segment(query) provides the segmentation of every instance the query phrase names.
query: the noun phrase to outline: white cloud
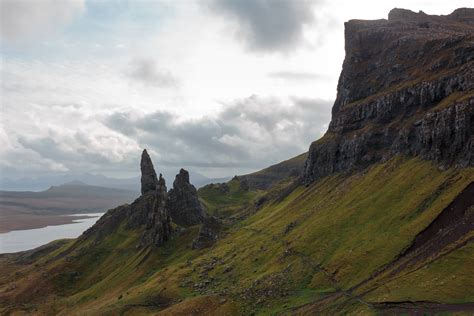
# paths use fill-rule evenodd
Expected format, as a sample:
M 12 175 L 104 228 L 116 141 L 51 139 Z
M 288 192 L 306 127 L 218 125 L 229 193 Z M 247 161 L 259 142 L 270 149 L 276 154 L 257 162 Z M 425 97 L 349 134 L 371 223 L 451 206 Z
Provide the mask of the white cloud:
M 79 15 L 83 13 L 85 6 L 85 0 L 2 0 L 0 3 L 0 19 L 1 23 L 0 32 L 2 39 L 9 42 L 15 42 L 34 38 L 45 34 L 70 23 Z
M 147 85 L 158 87 L 175 87 L 178 83 L 176 78 L 167 70 L 158 68 L 156 63 L 153 59 L 149 58 L 147 59 L 137 59 L 132 61 L 129 66 L 125 73 L 132 79 Z
M 261 97 L 255 96 L 239 99 L 223 105 L 223 110 L 215 116 L 205 116 L 198 119 L 181 120 L 173 114 L 161 111 L 145 114 L 138 114 L 134 112 L 116 112 L 106 118 L 105 123 L 109 128 L 135 140 L 142 147 L 151 148 L 156 153 L 157 163 L 166 165 L 217 168 L 230 168 L 238 166 L 253 169 L 263 167 L 271 163 L 275 163 L 305 151 L 309 143 L 320 136 L 326 130 L 330 115 L 331 101 L 316 99 Z
M 171 1 L 150 9 L 146 7 L 133 12 L 147 12 L 148 20 L 128 18 L 124 24 L 114 14 L 113 25 L 105 17 L 95 21 L 88 2 L 86 11 L 84 1 L 22 0 L 16 1 L 4 0 L 2 4 L 2 37 L 11 41 L 32 38 L 42 42 L 34 47 L 17 46 L 15 50 L 5 50 L 1 65 L 1 170 L 10 172 L 79 171 L 136 170 L 137 154 L 142 146 L 151 146 L 157 160 L 169 164 L 188 164 L 212 174 L 212 167 L 221 167 L 229 174 L 238 173 L 238 168 L 257 169 L 304 151 L 325 129 L 330 117 L 330 101 L 317 101 L 334 99 L 344 53 L 343 21 L 353 18 L 385 18 L 392 7 L 405 7 L 430 13 L 447 14 L 457 7 L 470 5 L 468 0 L 436 1 L 325 1 L 310 12 L 314 15 L 315 26 L 291 25 L 290 39 L 297 39 L 290 54 L 256 54 L 242 49 L 242 43 L 228 32 L 230 22 L 202 9 L 201 2 L 187 1 Z M 77 33 L 59 34 L 52 39 L 44 34 L 74 21 Z M 130 1 L 126 11 L 120 13 L 127 15 L 134 6 L 147 6 L 149 1 Z M 89 39 L 90 26 L 91 21 L 101 25 Z M 264 35 L 256 28 L 251 35 L 255 41 Z M 272 42 L 265 47 L 283 49 Z M 168 12 L 162 7 L 172 7 Z M 112 2 L 103 2 L 105 7 Z

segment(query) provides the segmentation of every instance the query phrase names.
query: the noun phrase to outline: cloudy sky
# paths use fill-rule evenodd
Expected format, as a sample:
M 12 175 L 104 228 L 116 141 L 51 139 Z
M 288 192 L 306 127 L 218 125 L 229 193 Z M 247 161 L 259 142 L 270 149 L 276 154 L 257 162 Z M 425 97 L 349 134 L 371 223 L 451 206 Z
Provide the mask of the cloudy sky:
M 326 130 L 344 55 L 343 22 L 353 18 L 366 19 L 385 18 L 392 7 L 401 7 L 433 14 L 450 14 L 455 8 L 472 5 L 472 0 L 349 1 L 335 0 L 201 0 L 150 1 L 140 0 L 1 0 L 1 84 L 0 171 L 2 177 L 14 178 L 46 174 L 92 172 L 118 177 L 136 176 L 141 148 L 148 148 L 158 170 L 184 167 L 213 178 L 254 171 L 306 151 L 311 141 L 320 137 Z

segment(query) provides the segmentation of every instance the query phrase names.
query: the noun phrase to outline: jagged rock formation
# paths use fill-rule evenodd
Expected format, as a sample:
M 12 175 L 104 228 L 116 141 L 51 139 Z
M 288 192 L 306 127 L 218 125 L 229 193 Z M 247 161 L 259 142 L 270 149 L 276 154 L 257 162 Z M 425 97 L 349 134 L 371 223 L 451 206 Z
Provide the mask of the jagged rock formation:
M 141 238 L 139 246 L 160 245 L 164 242 L 167 241 L 171 233 L 171 221 L 166 207 L 167 191 L 164 179 L 160 173 L 156 191 L 152 191 L 142 196 L 143 198 L 148 200 L 149 205 L 146 223 L 146 229 Z
M 218 219 L 212 216 L 208 216 L 203 218 L 203 224 L 200 229 L 199 233 L 197 237 L 193 242 L 192 249 L 199 249 L 207 247 L 217 240 L 219 236 L 219 232 L 221 228 L 221 224 Z
M 173 187 L 168 194 L 164 178 L 161 174 L 157 177 L 151 160 L 146 150 L 143 150 L 140 166 L 142 173 L 141 181 L 142 187 L 142 195 L 129 205 L 123 205 L 109 211 L 92 227 L 83 234 L 80 239 L 92 237 L 98 242 L 115 231 L 124 221 L 126 229 L 144 229 L 137 247 L 160 246 L 171 237 L 171 223 L 172 219 L 176 224 L 183 226 L 189 226 L 202 223 L 204 218 L 203 210 L 199 201 L 195 187 L 189 181 L 189 173 L 182 168 L 173 183 Z
M 338 85 L 338 94 L 332 112 L 332 120 L 325 136 L 311 145 L 304 169 L 304 180 L 307 185 L 319 178 L 335 172 L 342 172 L 366 167 L 378 161 L 386 160 L 398 154 L 412 155 L 435 161 L 441 168 L 474 166 L 474 9 L 459 9 L 446 16 L 433 16 L 394 8 L 389 14 L 388 20 L 365 21 L 351 20 L 345 24 L 345 43 L 346 55 Z
M 86 231 L 79 239 L 94 238 L 98 242 L 118 229 L 121 223 L 125 222 L 125 227 L 129 229 L 145 228 L 137 246 L 141 247 L 154 246 L 158 246 L 170 238 L 171 230 L 171 220 L 166 208 L 167 192 L 165 181 L 161 175 L 157 178 L 152 162 L 145 149 L 142 154 L 141 162 L 142 180 L 142 195 L 130 204 L 126 204 L 110 210 L 99 219 L 96 224 Z
M 158 183 L 158 179 L 152 162 L 145 148 L 142 153 L 140 166 L 141 168 L 141 193 L 144 194 L 150 191 L 156 191 Z
M 191 184 L 190 184 L 188 171 L 181 169 L 179 173 L 176 177 L 173 183 L 173 188 L 169 192 L 167 202 L 167 207 L 172 220 L 177 224 L 183 226 L 190 226 L 202 223 L 204 216 L 202 207 L 199 201 L 196 188 Z

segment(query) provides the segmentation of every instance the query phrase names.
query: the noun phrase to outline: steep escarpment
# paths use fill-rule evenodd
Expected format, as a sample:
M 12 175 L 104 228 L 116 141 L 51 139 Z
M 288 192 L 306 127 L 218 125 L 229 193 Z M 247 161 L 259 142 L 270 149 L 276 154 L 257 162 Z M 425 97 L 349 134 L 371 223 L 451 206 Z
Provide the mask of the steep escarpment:
M 460 9 L 447 16 L 435 16 L 398 9 L 390 11 L 388 20 L 365 21 L 351 20 L 345 24 L 345 39 L 346 55 L 338 85 L 338 94 L 332 112 L 332 120 L 325 136 L 311 145 L 304 170 L 304 181 L 308 184 L 330 173 L 364 168 L 380 161 L 385 161 L 398 154 L 417 156 L 434 161 L 442 168 L 454 167 L 468 167 L 474 164 L 474 9 Z

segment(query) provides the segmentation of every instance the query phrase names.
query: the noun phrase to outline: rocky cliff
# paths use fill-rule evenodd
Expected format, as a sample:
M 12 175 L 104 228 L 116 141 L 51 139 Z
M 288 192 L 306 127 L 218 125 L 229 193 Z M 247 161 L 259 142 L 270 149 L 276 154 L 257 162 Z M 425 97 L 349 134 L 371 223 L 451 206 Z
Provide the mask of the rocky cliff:
M 408 10 L 394 9 L 389 13 L 388 20 L 365 21 L 361 20 L 351 20 L 345 24 L 345 45 L 346 55 L 339 80 L 337 97 L 333 107 L 331 123 L 325 136 L 311 145 L 304 169 L 304 182 L 308 184 L 334 172 L 343 172 L 366 167 L 376 162 L 387 160 L 398 154 L 405 154 L 435 161 L 441 168 L 474 166 L 474 9 L 463 8 L 445 16 L 432 16 L 421 12 L 415 13 Z
M 196 188 L 190 183 L 188 171 L 181 169 L 179 173 L 176 177 L 173 183 L 173 188 L 169 192 L 167 203 L 167 207 L 169 210 L 170 215 L 174 223 L 183 226 L 190 226 L 202 223 L 204 217 L 203 210 L 199 201 Z
M 84 233 L 79 239 L 80 240 L 91 238 L 98 242 L 107 236 L 114 233 L 123 224 L 128 229 L 134 229 L 139 228 L 143 230 L 141 237 L 137 246 L 139 247 L 158 246 L 162 244 L 170 238 L 171 232 L 171 219 L 166 208 L 167 192 L 165 181 L 161 175 L 157 178 L 152 162 L 146 150 L 144 150 L 141 157 L 142 186 L 141 187 L 142 195 L 130 204 L 126 204 L 110 210 L 100 218 L 98 222 Z
M 141 171 L 141 193 L 144 194 L 150 191 L 155 191 L 157 188 L 158 180 L 153 164 L 149 155 L 145 149 L 143 149 L 140 165 Z
M 168 240 L 171 233 L 171 219 L 166 207 L 167 191 L 164 179 L 160 173 L 158 182 L 156 186 L 156 190 L 149 193 L 151 205 L 148 209 L 147 217 L 145 227 L 146 229 L 141 238 L 139 246 L 160 245 L 167 240 Z
M 142 195 L 130 204 L 126 204 L 110 210 L 100 218 L 98 222 L 83 234 L 79 239 L 93 238 L 98 242 L 118 229 L 122 224 L 128 229 L 140 229 L 142 232 L 137 247 L 160 246 L 172 236 L 171 222 L 181 226 L 190 226 L 204 223 L 204 211 L 199 201 L 196 188 L 190 183 L 188 171 L 181 169 L 173 184 L 173 188 L 168 192 L 165 181 L 161 174 L 157 177 L 152 161 L 148 153 L 144 150 L 141 157 L 141 189 Z

